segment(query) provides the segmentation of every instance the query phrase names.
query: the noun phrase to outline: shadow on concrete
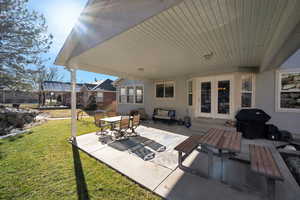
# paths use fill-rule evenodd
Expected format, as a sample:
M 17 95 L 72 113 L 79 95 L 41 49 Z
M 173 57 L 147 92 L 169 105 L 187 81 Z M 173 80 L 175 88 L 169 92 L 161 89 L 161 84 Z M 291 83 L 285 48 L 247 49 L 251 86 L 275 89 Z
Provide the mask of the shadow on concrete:
M 199 199 L 212 199 L 235 200 L 245 199 L 250 200 L 264 200 L 264 195 L 262 194 L 264 190 L 264 180 L 258 175 L 252 172 L 246 164 L 230 160 L 226 161 L 225 173 L 226 173 L 225 177 L 226 183 L 221 183 L 220 178 L 221 162 L 219 157 L 214 156 L 213 160 L 214 164 L 212 168 L 212 178 L 209 179 L 188 173 L 182 173 L 182 170 L 178 169 L 170 176 L 172 176 L 155 191 L 162 195 L 167 199 L 179 200 L 182 199 L 188 200 Z M 190 167 L 199 170 L 204 174 L 208 174 L 208 162 L 207 153 L 199 152 L 193 154 L 188 160 L 186 164 Z
M 89 196 L 87 185 L 86 183 L 82 165 L 78 148 L 76 147 L 77 141 L 76 143 L 76 139 L 73 140 L 72 149 L 73 154 L 74 170 L 76 178 L 76 182 L 77 190 L 78 200 L 88 200 L 90 199 Z
M 156 153 L 157 152 L 161 152 L 166 150 L 166 147 L 161 144 L 160 144 L 153 140 L 151 140 L 145 137 L 139 136 L 133 136 L 135 137 L 130 137 L 126 139 L 122 140 L 114 141 L 107 145 L 117 150 L 122 151 L 128 151 L 131 153 L 144 160 L 150 160 L 154 158 Z

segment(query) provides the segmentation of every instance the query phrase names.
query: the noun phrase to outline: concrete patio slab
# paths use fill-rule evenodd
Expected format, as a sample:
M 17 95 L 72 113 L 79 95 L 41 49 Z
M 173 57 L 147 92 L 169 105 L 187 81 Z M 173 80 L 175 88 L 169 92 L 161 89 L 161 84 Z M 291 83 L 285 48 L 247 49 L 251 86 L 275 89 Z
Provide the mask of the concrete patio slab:
M 106 144 L 102 144 L 99 140 L 99 136 L 98 136 L 94 133 L 90 133 L 88 134 L 82 135 L 78 137 L 77 142 L 77 146 L 81 149 L 88 153 L 90 153 L 98 150 L 103 148 L 107 146 Z
M 174 170 L 177 168 L 178 164 L 178 153 L 174 151 L 169 150 L 169 151 L 158 153 L 156 155 L 154 159 L 150 160 L 150 162 L 152 162 L 158 165 L 169 168 L 169 169 Z
M 162 166 L 163 165 L 158 165 L 152 162 L 145 161 L 140 158 L 128 153 L 127 151 L 122 152 L 115 149 L 111 147 L 107 146 L 107 147 L 91 153 L 91 157 L 92 156 L 96 158 L 105 163 L 116 170 L 125 175 L 149 189 L 154 190 L 172 171 L 172 170 Z
M 213 200 L 211 199 L 236 200 L 240 199 L 247 200 L 261 200 L 265 199 L 266 185 L 265 179 L 251 171 L 249 165 L 248 144 L 252 143 L 268 145 L 274 145 L 273 142 L 261 140 L 242 140 L 242 152 L 238 158 L 244 161 L 239 163 L 235 160 L 225 160 L 224 165 L 224 171 L 225 183 L 220 183 L 221 165 L 221 159 L 217 156 L 213 157 L 212 179 L 208 179 L 187 173 L 178 168 L 178 154 L 173 148 L 187 138 L 186 134 L 182 135 L 166 130 L 141 125 L 136 131 L 144 138 L 129 140 L 128 145 L 124 144 L 124 148 L 117 148 L 118 145 L 104 144 L 99 140 L 99 136 L 93 133 L 82 135 L 76 138 L 77 146 L 86 153 L 109 166 L 150 190 L 167 199 L 178 200 L 195 200 L 202 199 Z M 208 158 L 207 154 L 201 151 L 195 150 L 190 155 L 183 163 L 186 166 L 197 169 L 202 173 L 207 175 L 208 171 Z M 155 157 L 149 161 L 145 161 L 131 151 L 137 147 L 150 149 L 155 153 Z M 131 145 L 132 143 L 139 141 L 144 141 L 145 138 L 166 146 L 165 152 L 156 152 L 152 149 L 148 148 L 143 142 Z
M 262 198 L 255 194 L 247 193 L 243 191 L 236 190 L 228 185 L 223 184 L 218 181 L 214 180 L 210 180 L 186 173 L 179 169 L 176 169 L 165 181 L 156 188 L 154 192 L 167 199 L 178 200 L 194 200 L 198 199 L 213 200 L 217 200 L 221 199 L 225 200 L 261 200 Z

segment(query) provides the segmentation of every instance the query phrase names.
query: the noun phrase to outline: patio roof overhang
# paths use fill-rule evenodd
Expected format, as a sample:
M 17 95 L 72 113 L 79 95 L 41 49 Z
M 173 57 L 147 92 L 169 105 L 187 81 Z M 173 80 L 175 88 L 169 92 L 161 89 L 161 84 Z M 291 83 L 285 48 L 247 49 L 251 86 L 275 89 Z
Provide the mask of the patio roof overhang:
M 189 76 L 201 74 L 227 72 L 243 70 L 264 70 L 271 67 L 278 67 L 288 57 L 300 47 L 300 0 L 254 0 L 248 1 L 230 0 L 226 1 L 222 0 L 120 0 L 108 1 L 93 0 L 88 2 L 71 34 L 68 38 L 56 60 L 55 64 L 70 67 L 127 78 L 159 79 L 185 75 Z

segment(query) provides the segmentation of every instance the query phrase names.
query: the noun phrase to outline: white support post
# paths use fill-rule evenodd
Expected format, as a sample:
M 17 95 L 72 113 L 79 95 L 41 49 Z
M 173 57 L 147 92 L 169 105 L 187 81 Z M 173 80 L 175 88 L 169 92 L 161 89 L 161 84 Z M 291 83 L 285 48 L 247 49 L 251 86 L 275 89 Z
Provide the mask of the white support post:
M 77 133 L 77 123 L 76 114 L 77 116 L 76 107 L 76 69 L 72 68 L 71 70 L 70 68 L 71 76 L 71 83 L 72 87 L 71 94 L 71 126 L 71 135 L 73 139 L 76 137 Z

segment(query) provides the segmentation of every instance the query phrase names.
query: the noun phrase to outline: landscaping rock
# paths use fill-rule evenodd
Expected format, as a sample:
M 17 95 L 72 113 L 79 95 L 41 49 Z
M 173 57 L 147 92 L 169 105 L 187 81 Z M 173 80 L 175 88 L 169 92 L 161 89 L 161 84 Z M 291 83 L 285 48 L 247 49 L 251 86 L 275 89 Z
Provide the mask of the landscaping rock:
M 17 128 L 19 129 L 23 129 L 26 124 L 29 124 L 34 122 L 35 121 L 35 117 L 38 115 L 38 111 L 34 110 L 26 109 L 22 109 L 5 107 L 1 106 L 3 107 L 0 107 L 0 135 L 4 135 L 9 134 L 12 130 Z

